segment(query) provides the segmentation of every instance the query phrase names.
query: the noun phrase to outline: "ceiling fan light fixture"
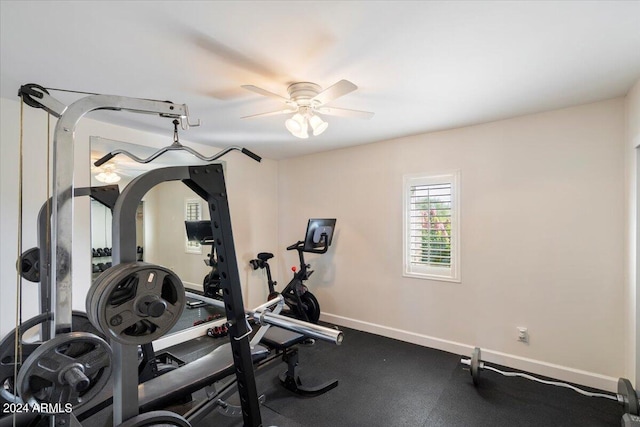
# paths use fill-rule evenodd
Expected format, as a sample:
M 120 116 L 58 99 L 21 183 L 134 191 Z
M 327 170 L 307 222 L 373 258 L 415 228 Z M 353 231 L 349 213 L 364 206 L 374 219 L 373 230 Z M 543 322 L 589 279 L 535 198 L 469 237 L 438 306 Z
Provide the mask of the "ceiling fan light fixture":
M 308 128 L 308 121 L 306 117 L 305 118 L 304 116 L 302 125 L 300 131 L 295 133 L 292 132 L 293 135 L 297 137 L 302 139 L 306 139 L 309 137 Z
M 285 126 L 290 133 L 294 134 L 299 133 L 302 131 L 305 120 L 303 116 L 299 113 L 296 113 L 290 118 L 285 121 Z
M 287 129 L 293 135 L 299 138 L 304 139 L 308 138 L 308 121 L 307 116 L 299 113 L 295 113 L 293 117 L 285 121 L 285 125 Z
M 328 127 L 328 123 L 318 116 L 316 115 L 312 115 L 309 119 L 309 123 L 313 131 L 313 136 L 317 136 L 323 133 Z
M 109 171 L 105 172 L 100 172 L 99 174 L 95 175 L 96 180 L 103 183 L 112 184 L 119 182 L 121 178 L 117 173 Z

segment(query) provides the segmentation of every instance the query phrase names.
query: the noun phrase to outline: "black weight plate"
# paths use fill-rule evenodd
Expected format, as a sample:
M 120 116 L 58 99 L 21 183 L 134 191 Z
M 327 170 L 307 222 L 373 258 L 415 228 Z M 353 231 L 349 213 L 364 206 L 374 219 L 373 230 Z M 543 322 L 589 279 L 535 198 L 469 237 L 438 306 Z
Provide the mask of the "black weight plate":
M 110 380 L 112 361 L 112 354 L 108 343 L 98 336 L 85 332 L 73 332 L 59 335 L 54 338 L 43 343 L 25 360 L 18 374 L 16 388 L 23 401 L 34 401 L 41 403 L 65 404 L 71 403 L 75 409 L 89 402 L 100 393 Z M 68 378 L 65 374 L 71 369 L 76 369 L 84 375 L 84 382 L 79 388 L 78 384 L 70 383 Z
M 170 269 L 147 263 L 136 262 L 119 264 L 103 272 L 94 282 L 87 296 L 87 309 L 93 322 L 112 339 L 124 344 L 147 344 L 160 337 L 170 330 L 179 319 L 186 302 L 182 281 Z M 163 312 L 156 316 L 150 312 L 145 314 L 140 305 L 145 298 L 150 298 L 163 303 L 165 307 Z
M 15 348 L 16 330 L 14 329 L 5 336 L 0 343 L 0 403 L 13 403 L 15 398 L 13 384 L 15 364 Z M 42 343 L 41 341 L 24 341 L 23 336 L 39 336 L 39 331 L 32 330 L 48 321 L 53 321 L 53 315 L 50 313 L 44 313 L 36 316 L 25 321 L 21 324 L 19 336 L 21 348 L 22 361 L 26 360 Z M 92 333 L 105 339 L 105 336 L 94 327 L 90 322 L 86 314 L 79 311 L 73 311 L 72 316 L 72 329 L 75 331 L 80 331 Z M 17 367 L 20 368 L 21 364 L 20 362 Z
M 36 283 L 40 281 L 40 251 L 38 247 L 34 247 L 25 251 L 17 262 L 16 267 L 19 272 L 24 279 Z

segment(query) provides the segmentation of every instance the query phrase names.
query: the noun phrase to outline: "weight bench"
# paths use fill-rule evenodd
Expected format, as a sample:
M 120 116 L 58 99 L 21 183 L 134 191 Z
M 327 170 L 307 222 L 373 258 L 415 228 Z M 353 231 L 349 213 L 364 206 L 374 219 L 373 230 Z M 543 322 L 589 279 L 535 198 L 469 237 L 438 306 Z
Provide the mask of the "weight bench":
M 186 396 L 235 374 L 235 368 L 230 343 L 225 343 L 206 355 L 194 361 L 167 372 L 138 385 L 139 412 L 142 413 L 165 408 L 183 400 Z M 75 411 L 78 420 L 82 421 L 94 415 L 99 411 L 112 404 L 112 397 L 110 393 L 103 396 L 102 400 L 86 408 L 82 407 Z M 254 364 L 262 361 L 269 356 L 270 351 L 262 345 L 256 345 L 251 351 Z M 0 427 L 5 427 L 1 423 Z
M 307 386 L 303 385 L 299 375 L 298 360 L 298 348 L 294 347 L 305 340 L 306 336 L 298 333 L 274 326 L 270 326 L 260 342 L 270 348 L 275 350 L 277 354 L 282 354 L 282 359 L 287 365 L 287 370 L 279 375 L 279 379 L 285 388 L 299 395 L 310 397 L 316 396 L 324 393 L 334 388 L 338 385 L 338 380 L 334 379 L 317 386 Z
M 174 403 L 183 397 L 234 374 L 235 368 L 230 343 L 225 343 L 208 354 L 192 362 L 138 385 L 139 404 L 141 413 L 164 408 Z M 269 349 L 257 344 L 251 351 L 254 364 L 266 359 L 269 354 Z

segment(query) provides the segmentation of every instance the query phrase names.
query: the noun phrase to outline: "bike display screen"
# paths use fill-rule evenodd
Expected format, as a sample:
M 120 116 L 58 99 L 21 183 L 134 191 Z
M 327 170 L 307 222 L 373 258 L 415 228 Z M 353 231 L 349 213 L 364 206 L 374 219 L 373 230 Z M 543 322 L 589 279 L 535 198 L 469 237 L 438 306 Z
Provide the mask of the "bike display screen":
M 330 246 L 331 244 L 336 222 L 336 218 L 332 219 L 309 219 L 309 220 L 305 236 L 304 246 L 304 250 L 311 250 L 324 247 L 325 245 L 324 239 L 322 239 L 322 235 L 326 234 L 326 247 Z

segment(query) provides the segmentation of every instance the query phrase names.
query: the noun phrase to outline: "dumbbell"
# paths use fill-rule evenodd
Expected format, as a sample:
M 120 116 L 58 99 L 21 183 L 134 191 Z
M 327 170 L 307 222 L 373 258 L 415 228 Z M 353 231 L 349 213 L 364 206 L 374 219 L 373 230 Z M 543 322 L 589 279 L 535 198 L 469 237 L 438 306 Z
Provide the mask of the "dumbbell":
M 220 326 L 216 326 L 207 330 L 207 335 L 214 338 L 221 337 L 227 335 L 228 331 L 228 329 L 227 325 L 224 325 Z
M 480 373 L 484 370 L 489 370 L 505 376 L 516 376 L 531 380 L 545 384 L 559 386 L 571 389 L 581 394 L 591 397 L 597 397 L 604 398 L 616 401 L 622 405 L 625 413 L 633 415 L 640 415 L 640 401 L 637 394 L 629 380 L 625 378 L 618 378 L 617 394 L 592 393 L 566 383 L 560 382 L 543 380 L 527 374 L 519 372 L 505 372 L 496 368 L 486 364 L 481 358 L 481 348 L 475 347 L 471 358 L 462 358 L 461 363 L 466 366 L 469 366 L 474 386 L 478 386 L 480 379 Z

